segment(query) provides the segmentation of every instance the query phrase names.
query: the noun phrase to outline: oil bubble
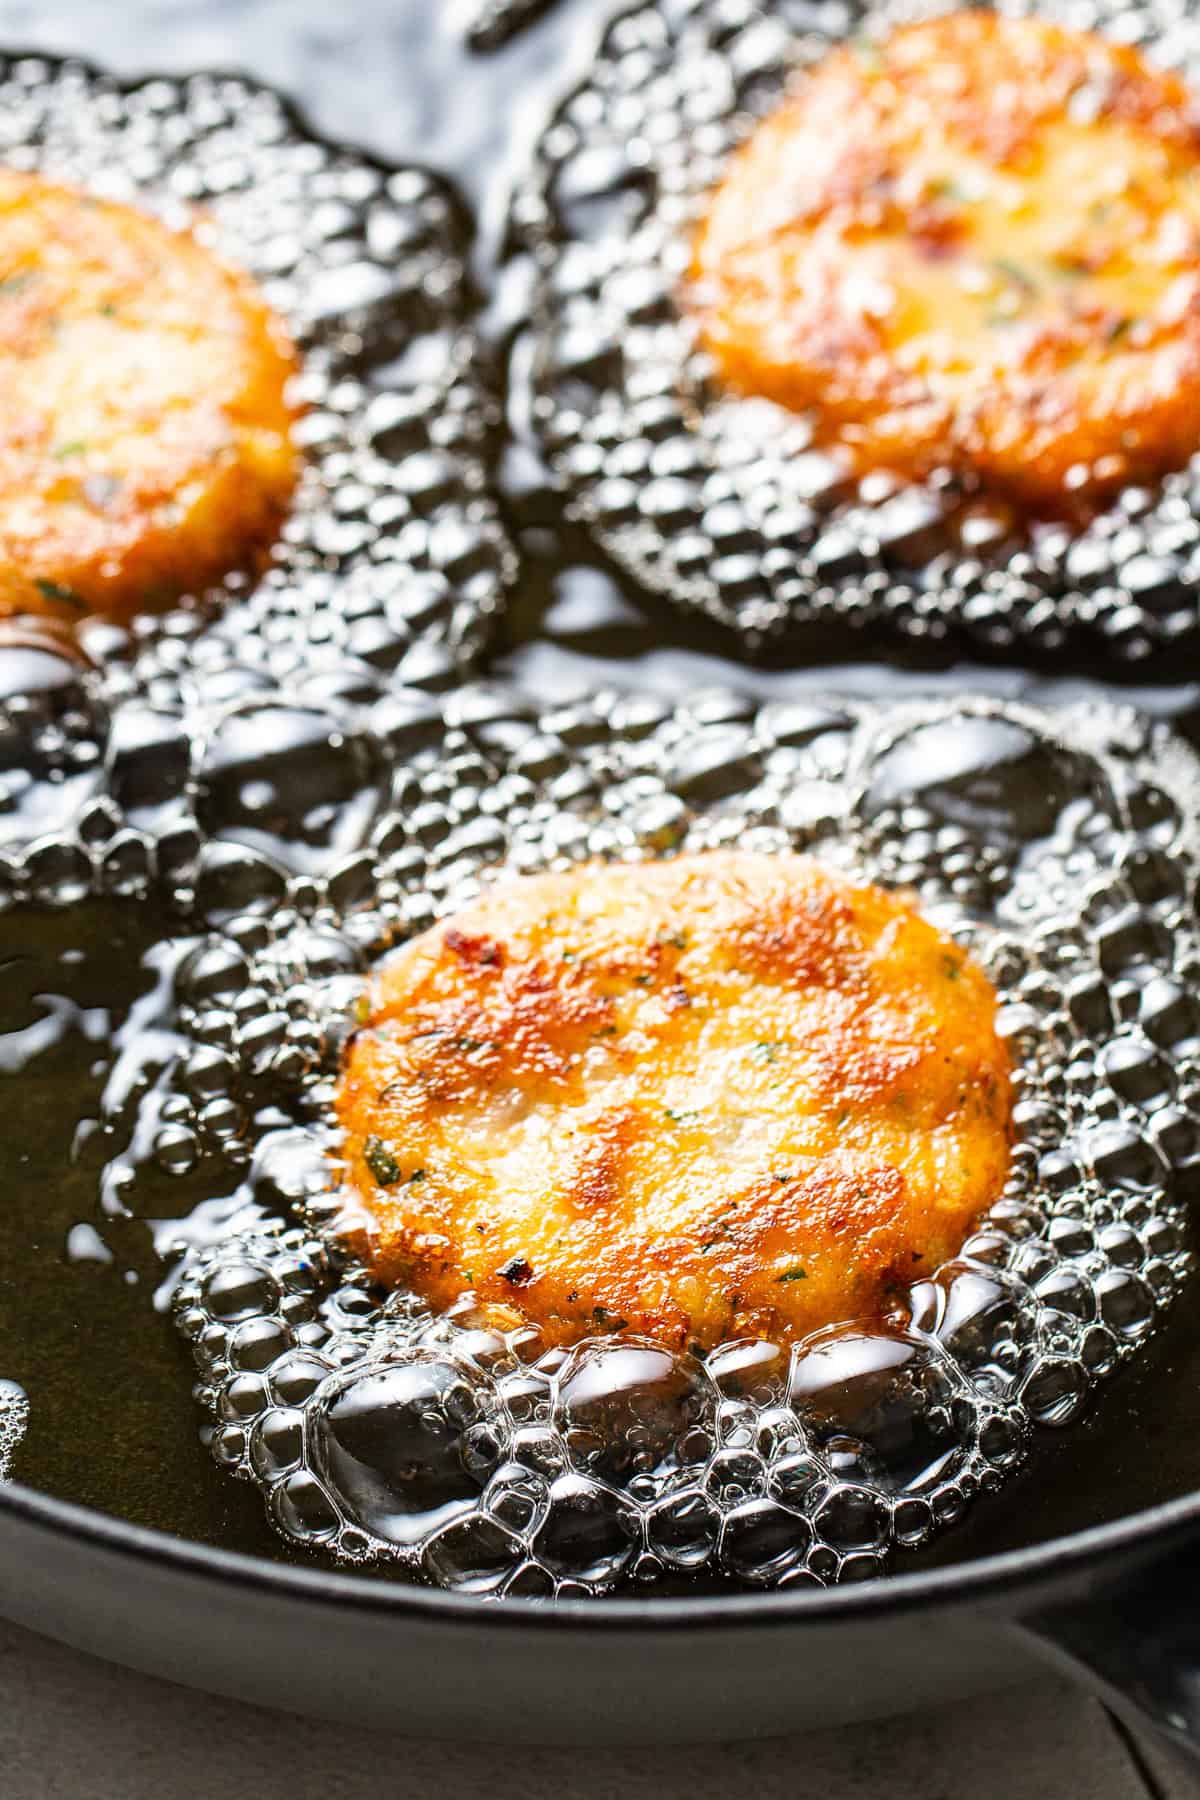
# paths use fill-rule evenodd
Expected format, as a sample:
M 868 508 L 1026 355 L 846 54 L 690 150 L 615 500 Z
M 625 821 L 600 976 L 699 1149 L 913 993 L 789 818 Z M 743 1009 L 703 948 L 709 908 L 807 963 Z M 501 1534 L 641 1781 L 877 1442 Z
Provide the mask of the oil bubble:
M 7 621 L 0 625 L 0 845 L 45 838 L 73 824 L 101 788 L 101 760 L 108 727 L 107 712 L 97 693 L 96 673 L 69 640 L 41 622 Z
M 983 715 L 924 724 L 899 737 L 874 763 L 871 782 L 862 807 L 867 818 L 899 805 L 923 807 L 939 825 L 961 826 L 972 838 L 1009 847 L 1024 846 L 1053 835 L 1067 806 L 1090 798 L 1099 777 L 1094 766 L 1014 720 Z
M 372 738 L 330 712 L 263 702 L 240 708 L 224 716 L 199 756 L 195 770 L 197 822 L 207 839 L 242 843 L 280 862 L 293 873 L 314 873 L 363 844 L 382 802 L 380 762 Z
M 640 1473 L 652 1473 L 694 1426 L 710 1422 L 715 1412 L 716 1394 L 701 1364 L 672 1355 L 654 1343 L 624 1337 L 607 1342 L 593 1342 L 574 1352 L 558 1375 L 558 1408 L 569 1451 L 576 1466 L 620 1487 Z
M 890 1335 L 842 1326 L 805 1342 L 793 1352 L 788 1397 L 810 1430 L 814 1444 L 827 1450 L 835 1436 L 839 1441 L 843 1464 L 887 1493 L 919 1493 L 954 1475 L 965 1458 L 970 1441 L 970 1408 L 956 1373 L 928 1342 L 902 1334 Z
M 350 1373 L 319 1398 L 309 1425 L 313 1460 L 347 1513 L 377 1539 L 407 1545 L 471 1506 L 481 1491 L 464 1457 L 464 1436 L 483 1406 L 484 1379 L 449 1360 L 414 1350 L 405 1357 Z

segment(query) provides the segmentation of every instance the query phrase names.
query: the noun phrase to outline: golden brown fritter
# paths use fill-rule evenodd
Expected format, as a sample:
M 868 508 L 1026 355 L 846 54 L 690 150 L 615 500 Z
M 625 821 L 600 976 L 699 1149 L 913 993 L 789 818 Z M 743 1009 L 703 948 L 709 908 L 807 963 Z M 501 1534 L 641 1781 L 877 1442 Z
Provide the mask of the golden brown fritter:
M 369 992 L 369 1020 L 349 1046 L 337 1103 L 364 1251 L 384 1281 L 413 1287 L 441 1309 L 466 1290 L 538 1322 L 553 1343 L 624 1326 L 675 1346 L 745 1334 L 792 1338 L 828 1322 L 878 1311 L 891 1293 L 948 1257 L 1004 1185 L 1010 1146 L 1010 1075 L 988 980 L 960 947 L 921 918 L 907 899 L 851 882 L 802 857 L 728 852 L 639 865 L 595 865 L 518 880 L 404 947 L 381 965 Z
M 18 612 L 74 617 L 95 610 L 122 617 L 201 588 L 262 556 L 278 530 L 299 471 L 285 386 L 297 363 L 287 336 L 246 277 L 223 264 L 188 235 L 173 232 L 147 215 L 26 174 L 0 169 L 0 615 Z
M 1176 77 L 1153 69 L 1137 52 L 1047 22 L 965 11 L 905 28 L 878 43 L 859 41 L 832 53 L 750 137 L 711 200 L 695 242 L 691 286 L 703 338 L 727 384 L 815 414 L 824 439 L 845 446 L 860 469 L 882 465 L 914 478 L 950 465 L 1035 511 L 1063 512 L 1184 463 L 1200 445 L 1200 105 Z

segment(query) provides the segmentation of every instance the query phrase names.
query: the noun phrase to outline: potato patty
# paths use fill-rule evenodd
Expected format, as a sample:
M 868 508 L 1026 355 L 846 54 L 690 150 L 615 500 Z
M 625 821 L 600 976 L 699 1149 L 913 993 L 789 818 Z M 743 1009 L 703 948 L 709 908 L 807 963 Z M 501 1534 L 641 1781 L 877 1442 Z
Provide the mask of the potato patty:
M 96 610 L 123 617 L 203 587 L 256 559 L 276 534 L 299 471 L 285 386 L 297 363 L 291 343 L 247 277 L 224 265 L 188 235 L 175 233 L 147 215 L 26 174 L 0 169 L 0 613 L 52 613 L 65 618 Z
M 695 241 L 691 288 L 703 340 L 732 388 L 815 413 L 822 438 L 846 447 L 860 470 L 881 465 L 918 479 L 943 466 L 969 473 L 1029 510 L 1060 513 L 1183 464 L 1200 445 L 1200 108 L 1185 86 L 1129 49 L 1045 22 L 966 11 L 905 28 L 878 43 L 860 41 L 832 53 L 744 145 L 711 200 Z
M 627 1326 L 674 1346 L 747 1334 L 792 1338 L 827 1322 L 878 1311 L 891 1292 L 939 1265 L 1002 1189 L 1010 1159 L 1010 1078 L 990 984 L 964 951 L 899 898 L 787 855 L 711 853 L 644 865 L 598 865 L 521 879 L 408 944 L 383 963 L 369 990 L 369 1022 L 350 1041 L 337 1103 L 364 1253 L 386 1283 L 411 1287 L 441 1309 L 466 1290 L 536 1321 L 553 1343 Z

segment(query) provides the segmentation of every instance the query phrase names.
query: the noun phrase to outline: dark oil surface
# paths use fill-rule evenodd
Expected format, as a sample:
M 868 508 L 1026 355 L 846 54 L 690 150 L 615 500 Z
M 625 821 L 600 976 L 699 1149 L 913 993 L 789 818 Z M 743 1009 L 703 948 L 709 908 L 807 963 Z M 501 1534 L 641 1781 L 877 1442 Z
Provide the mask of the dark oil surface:
M 190 1358 L 153 1297 L 163 1273 L 147 1218 L 182 1216 L 211 1192 L 212 1169 L 139 1180 L 130 1219 L 105 1216 L 98 1192 L 104 1145 L 75 1127 L 98 1107 L 107 1032 L 153 983 L 142 957 L 176 927 L 144 905 L 90 902 L 63 912 L 0 916 L 0 1043 L 23 1068 L 0 1067 L 0 1375 L 20 1382 L 31 1398 L 30 1424 L 14 1472 L 33 1487 L 181 1535 L 278 1558 L 296 1559 L 265 1525 L 259 1495 L 222 1477 L 197 1439 Z M 111 10 L 90 5 L 0 3 L 0 45 L 86 55 L 126 76 L 209 67 L 237 68 L 289 91 L 321 130 L 393 159 L 421 159 L 453 174 L 481 213 L 478 271 L 486 283 L 510 181 L 547 107 L 582 66 L 606 7 L 566 0 L 502 51 L 489 57 L 469 56 L 461 40 L 462 9 L 415 0 L 356 0 L 338 9 L 309 0 L 213 0 L 201 9 L 160 0 Z M 702 685 L 746 685 L 761 693 L 988 693 L 1051 702 L 1104 695 L 1168 718 L 1200 745 L 1200 669 L 1159 665 L 1117 678 L 1102 666 L 978 664 L 858 637 L 807 644 L 801 656 L 774 649 L 769 665 L 748 670 L 730 636 L 662 613 L 613 580 L 578 537 L 557 527 L 552 508 L 514 457 L 508 511 L 525 559 L 496 667 L 532 685 L 542 701 L 607 684 L 655 686 L 672 695 Z M 1081 1425 L 1043 1434 L 1025 1472 L 905 1567 L 953 1561 L 1052 1537 L 1190 1491 L 1200 1470 L 1200 1308 L 1184 1297 L 1140 1356 L 1100 1392 Z M 43 1048 L 18 1059 L 13 1037 L 47 1016 L 46 994 L 71 1001 Z M 97 1245 L 87 1233 L 67 1238 L 82 1223 L 97 1232 L 112 1260 L 78 1254 Z
M 80 1144 L 76 1124 L 96 1110 L 102 1083 L 95 1070 L 107 1051 L 89 1035 L 118 1024 L 130 1003 L 153 984 L 140 965 L 145 949 L 170 926 L 144 907 L 92 904 L 64 913 L 28 914 L 5 920 L 0 1045 L 14 1047 L 13 1035 L 48 1017 L 42 995 L 53 994 L 80 1009 L 21 1073 L 0 1073 L 0 1180 L 6 1200 L 0 1212 L 0 1366 L 31 1395 L 30 1425 L 14 1472 L 39 1489 L 147 1524 L 164 1523 L 184 1535 L 267 1546 L 256 1497 L 219 1478 L 190 1421 L 191 1359 L 152 1299 L 164 1271 L 143 1221 L 104 1217 L 97 1190 L 104 1152 L 97 1139 Z M 188 1207 L 187 1182 L 161 1180 L 163 1210 Z M 75 1229 L 90 1224 L 96 1238 Z M 101 1245 L 112 1260 L 98 1260 Z

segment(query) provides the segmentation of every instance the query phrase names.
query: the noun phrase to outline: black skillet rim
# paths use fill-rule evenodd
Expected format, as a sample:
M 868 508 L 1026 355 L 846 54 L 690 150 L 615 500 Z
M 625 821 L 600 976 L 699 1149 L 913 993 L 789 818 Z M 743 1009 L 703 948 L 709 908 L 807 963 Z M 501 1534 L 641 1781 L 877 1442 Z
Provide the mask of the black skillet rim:
M 1056 1586 L 1095 1565 L 1103 1554 L 1141 1549 L 1150 1555 L 1167 1550 L 1200 1529 L 1200 1491 L 1044 1543 L 931 1570 L 883 1576 L 859 1585 L 780 1593 L 559 1600 L 549 1607 L 542 1601 L 511 1597 L 500 1601 L 407 1585 L 394 1585 L 336 1571 L 287 1565 L 181 1538 L 49 1496 L 15 1482 L 0 1485 L 0 1530 L 6 1514 L 95 1549 L 154 1564 L 173 1575 L 209 1580 L 267 1596 L 414 1620 L 460 1619 L 487 1628 L 553 1631 L 568 1625 L 619 1631 L 634 1627 L 668 1633 L 702 1626 L 754 1627 L 812 1623 L 847 1623 L 1012 1595 L 1054 1576 Z

